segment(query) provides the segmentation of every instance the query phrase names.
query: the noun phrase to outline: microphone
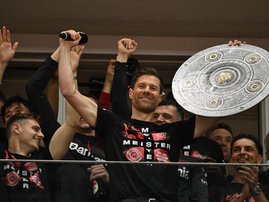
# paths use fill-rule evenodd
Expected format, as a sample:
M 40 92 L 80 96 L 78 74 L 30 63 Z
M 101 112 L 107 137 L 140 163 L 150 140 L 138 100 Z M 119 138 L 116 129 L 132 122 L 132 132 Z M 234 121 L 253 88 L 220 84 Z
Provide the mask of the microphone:
M 88 35 L 87 37 L 86 33 L 82 32 L 79 32 L 79 33 L 81 37 L 80 42 L 79 40 L 79 45 L 84 44 L 86 44 L 88 41 Z M 73 40 L 71 37 L 70 33 L 67 33 L 63 32 L 59 34 L 59 37 L 64 40 L 71 41 Z

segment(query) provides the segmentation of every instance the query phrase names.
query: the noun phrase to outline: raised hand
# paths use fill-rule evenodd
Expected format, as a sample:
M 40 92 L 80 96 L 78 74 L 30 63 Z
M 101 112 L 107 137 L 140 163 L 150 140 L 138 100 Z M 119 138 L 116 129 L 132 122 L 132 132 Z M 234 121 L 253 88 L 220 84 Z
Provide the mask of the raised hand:
M 137 45 L 138 45 L 136 41 L 128 38 L 124 38 L 118 41 L 118 51 L 119 53 L 131 55 L 132 54 L 136 51 Z
M 70 35 L 73 40 L 66 40 L 59 38 L 59 42 L 60 46 L 66 47 L 70 49 L 75 46 L 78 45 L 81 38 L 80 34 L 78 34 L 80 33 L 73 30 L 68 30 L 66 31 L 62 31 L 67 33 L 71 34 Z
M 253 189 L 257 186 L 258 182 L 258 174 L 259 170 L 258 167 L 252 166 L 241 166 L 238 172 L 243 180 L 248 184 L 249 188 L 249 189 Z
M 71 67 L 73 72 L 75 72 L 77 69 L 78 68 L 80 59 L 83 52 L 85 48 L 85 46 L 83 45 L 77 45 L 71 48 L 71 56 L 70 54 L 71 60 Z
M 127 62 L 129 56 L 135 52 L 138 44 L 137 43 L 136 41 L 128 38 L 123 38 L 118 41 L 118 52 L 117 61 L 122 62 Z
M 245 42 L 240 42 L 242 41 L 236 39 L 233 41 L 229 41 L 228 44 L 230 46 L 239 46 L 243 44 L 245 44 Z
M 15 42 L 12 46 L 11 39 L 11 35 L 9 30 L 4 26 L 3 25 L 2 31 L 0 28 L 0 83 L 2 82 L 2 78 L 6 68 L 10 60 L 14 57 L 16 50 L 18 46 L 18 42 Z
M 3 25 L 2 31 L 0 28 L 0 62 L 2 63 L 6 63 L 10 61 L 14 56 L 17 48 L 18 46 L 18 42 L 16 42 L 12 45 L 11 39 L 11 35 L 9 30 L 4 26 Z

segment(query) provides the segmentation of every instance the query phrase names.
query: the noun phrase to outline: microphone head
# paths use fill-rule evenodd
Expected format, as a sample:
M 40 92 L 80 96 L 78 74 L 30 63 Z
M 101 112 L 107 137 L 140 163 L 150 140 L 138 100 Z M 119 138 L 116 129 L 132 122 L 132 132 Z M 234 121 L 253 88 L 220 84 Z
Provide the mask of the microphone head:
M 81 37 L 80 41 L 79 42 L 80 46 L 82 44 L 86 44 L 88 42 L 88 38 L 87 34 L 83 32 L 79 32 L 79 33 Z
M 69 38 L 69 34 L 64 32 L 62 32 L 59 34 L 59 38 L 63 39 L 64 40 L 68 40 Z

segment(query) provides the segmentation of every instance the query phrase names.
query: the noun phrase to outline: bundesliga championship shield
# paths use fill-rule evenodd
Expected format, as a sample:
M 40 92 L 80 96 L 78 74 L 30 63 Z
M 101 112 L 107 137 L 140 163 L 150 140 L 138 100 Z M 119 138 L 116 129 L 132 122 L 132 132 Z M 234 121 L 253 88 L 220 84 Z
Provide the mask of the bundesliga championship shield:
M 227 44 L 216 46 L 201 51 L 194 55 L 181 65 L 174 76 L 172 83 L 172 91 L 176 100 L 182 107 L 188 111 L 198 115 L 210 117 L 222 117 L 239 113 L 252 107 L 267 97 L 269 93 L 269 88 L 268 84 L 269 78 L 269 53 L 265 50 L 256 46 L 245 44 L 238 46 L 230 46 Z

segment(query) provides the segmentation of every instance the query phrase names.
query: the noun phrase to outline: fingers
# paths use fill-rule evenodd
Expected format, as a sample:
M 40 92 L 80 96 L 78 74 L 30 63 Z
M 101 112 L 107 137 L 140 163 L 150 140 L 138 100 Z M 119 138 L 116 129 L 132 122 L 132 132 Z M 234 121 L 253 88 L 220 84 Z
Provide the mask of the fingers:
M 15 51 L 17 50 L 19 43 L 17 42 L 16 41 L 13 45 L 12 49 Z
M 137 44 L 138 45 L 136 41 L 132 39 L 128 38 L 124 38 L 120 40 L 119 40 L 118 44 L 123 46 L 128 50 L 128 49 L 132 49 L 136 48 Z
M 113 65 L 114 67 L 116 60 L 114 59 L 110 59 L 109 64 L 109 65 Z
M 7 33 L 4 33 L 5 41 L 9 43 L 11 42 L 11 37 L 10 30 L 9 29 L 5 29 L 5 32 Z
M 127 39 L 123 40 L 123 43 L 126 49 L 130 49 L 134 48 L 133 44 L 131 39 Z
M 229 41 L 228 44 L 230 46 L 240 46 L 241 45 L 241 41 L 239 41 L 236 39 L 233 41 Z
M 77 46 L 73 46 L 71 49 L 71 51 L 72 51 L 78 55 L 81 56 L 85 48 L 85 46 L 83 45 L 75 45 Z
M 236 39 L 233 41 L 230 40 L 228 43 L 229 46 L 239 46 L 246 43 L 247 42 L 243 42 L 239 40 Z
M 130 42 L 132 47 L 136 47 L 138 45 L 136 41 L 135 40 L 131 40 L 131 42 Z
M 80 57 L 85 49 L 85 46 L 83 45 L 79 45 L 77 53 Z
M 90 171 L 90 180 L 93 180 L 98 178 L 102 178 L 103 180 L 108 178 L 108 174 L 103 164 L 97 164 L 99 165 L 94 165 L 89 168 L 88 169 L 89 173 Z
M 7 30 L 5 26 L 3 26 L 2 31 L 2 42 L 6 42 L 6 41 L 7 35 L 6 37 L 7 33 Z
M 126 42 L 126 48 L 128 49 L 132 49 L 136 48 L 137 44 L 135 41 L 136 40 L 128 39 Z
M 60 33 L 66 33 L 67 35 L 66 39 L 62 39 L 61 36 L 59 39 L 60 45 L 74 47 L 72 46 L 78 45 L 81 38 L 80 34 L 74 30 L 66 30 L 68 31 L 63 31 Z
M 3 40 L 3 33 L 1 28 L 0 30 L 0 44 L 2 44 Z
M 0 43 L 7 42 L 11 42 L 10 31 L 5 27 L 7 26 L 3 26 L 1 31 L 1 28 L 0 31 Z
M 241 44 L 241 41 L 236 39 L 235 39 L 233 43 L 233 45 L 238 46 L 242 45 Z
M 260 170 L 256 167 L 252 166 L 241 166 L 239 170 L 238 171 L 238 172 L 240 175 L 246 182 L 249 186 L 251 188 L 256 186 L 258 182 L 258 170 Z
M 87 169 L 91 172 L 97 172 L 105 170 L 106 172 L 106 170 L 103 164 L 96 164 L 98 165 L 94 165 Z
M 116 60 L 115 59 L 111 59 L 109 62 L 107 70 L 109 71 L 113 71 L 114 73 L 114 69 Z

